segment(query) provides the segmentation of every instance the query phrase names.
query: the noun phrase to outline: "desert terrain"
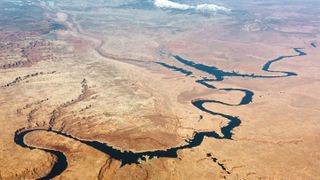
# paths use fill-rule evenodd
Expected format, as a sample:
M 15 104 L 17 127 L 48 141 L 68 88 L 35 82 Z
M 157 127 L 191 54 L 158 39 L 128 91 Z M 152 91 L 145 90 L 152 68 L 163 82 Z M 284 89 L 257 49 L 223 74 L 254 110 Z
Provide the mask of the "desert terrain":
M 78 0 L 54 1 L 24 1 L 4 0 L 0 5 L 0 159 L 0 179 L 177 179 L 320 179 L 320 124 L 320 73 L 320 39 L 319 35 L 320 19 L 316 14 L 320 12 L 320 3 L 314 0 L 282 1 L 260 1 L 250 0 L 245 3 L 236 1 L 169 1 L 165 0 L 129 1 Z

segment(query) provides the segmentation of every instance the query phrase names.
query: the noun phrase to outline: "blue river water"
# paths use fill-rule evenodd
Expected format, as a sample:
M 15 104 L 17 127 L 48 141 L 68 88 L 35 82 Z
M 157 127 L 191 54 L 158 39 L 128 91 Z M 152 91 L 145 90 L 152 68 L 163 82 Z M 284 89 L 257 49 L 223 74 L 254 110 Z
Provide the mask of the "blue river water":
M 270 69 L 273 63 L 295 57 L 308 55 L 299 48 L 295 48 L 293 49 L 297 54 L 295 55 L 285 56 L 281 56 L 266 62 L 262 67 L 262 71 L 273 73 L 279 73 L 283 75 L 268 76 L 264 75 L 246 74 L 242 74 L 234 71 L 230 72 L 222 70 L 214 66 L 209 66 L 188 60 L 176 55 L 172 57 L 178 62 L 189 67 L 203 72 L 209 75 L 209 77 L 201 77 L 200 79 L 196 79 L 195 82 L 210 89 L 215 89 L 228 92 L 233 91 L 241 92 L 244 94 L 240 102 L 236 104 L 231 104 L 212 99 L 195 99 L 191 101 L 191 104 L 198 109 L 213 116 L 219 116 L 229 120 L 229 123 L 221 129 L 222 136 L 213 131 L 209 132 L 194 132 L 193 138 L 186 140 L 184 145 L 162 150 L 148 151 L 142 152 L 122 151 L 104 143 L 96 141 L 84 140 L 51 128 L 47 129 L 38 129 L 20 130 L 16 131 L 14 140 L 16 144 L 20 145 L 22 147 L 32 149 L 38 149 L 53 154 L 57 157 L 57 160 L 49 174 L 39 179 L 51 179 L 59 175 L 66 169 L 68 165 L 66 156 L 61 152 L 48 149 L 35 147 L 28 145 L 24 142 L 24 137 L 29 133 L 35 131 L 44 131 L 51 132 L 64 137 L 69 138 L 87 145 L 99 151 L 108 155 L 112 158 L 121 161 L 121 165 L 124 166 L 128 164 L 138 164 L 140 159 L 145 160 L 147 156 L 149 159 L 156 158 L 178 158 L 178 150 L 194 148 L 200 145 L 203 141 L 204 137 L 219 139 L 225 139 L 232 140 L 233 133 L 233 129 L 237 127 L 242 123 L 239 117 L 225 114 L 208 109 L 204 105 L 207 103 L 212 103 L 221 104 L 227 106 L 241 106 L 251 104 L 254 94 L 251 90 L 238 88 L 219 88 L 211 83 L 224 81 L 225 77 L 259 78 L 277 78 L 293 76 L 297 76 L 296 72 L 290 72 Z M 191 78 L 195 78 L 195 76 L 189 76 L 194 73 L 189 70 L 161 62 L 154 62 L 170 70 L 175 71 Z M 219 164 L 223 169 L 224 167 L 220 162 Z

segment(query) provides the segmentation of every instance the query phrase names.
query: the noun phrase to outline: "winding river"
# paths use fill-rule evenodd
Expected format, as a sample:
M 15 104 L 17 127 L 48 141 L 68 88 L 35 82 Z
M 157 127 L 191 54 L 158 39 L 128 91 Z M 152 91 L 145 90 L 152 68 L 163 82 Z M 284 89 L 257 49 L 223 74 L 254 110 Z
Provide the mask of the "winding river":
M 231 140 L 233 135 L 232 131 L 242 123 L 238 116 L 233 116 L 221 113 L 208 109 L 204 105 L 207 103 L 212 103 L 221 104 L 227 106 L 240 106 L 250 104 L 252 101 L 254 94 L 251 90 L 236 88 L 219 88 L 212 84 L 213 82 L 222 81 L 227 77 L 258 78 L 277 78 L 293 76 L 297 76 L 297 73 L 278 70 L 271 70 L 271 65 L 276 62 L 295 57 L 308 55 L 300 48 L 293 48 L 296 55 L 281 56 L 266 62 L 261 69 L 266 72 L 281 74 L 279 75 L 270 76 L 266 75 L 244 74 L 232 71 L 232 72 L 225 71 L 213 66 L 208 66 L 203 64 L 199 64 L 176 55 L 172 56 L 175 60 L 184 65 L 189 67 L 206 73 L 210 77 L 200 77 L 194 81 L 210 89 L 215 89 L 223 91 L 238 91 L 243 93 L 244 95 L 240 102 L 236 104 L 232 104 L 210 99 L 195 99 L 191 101 L 192 105 L 202 111 L 210 114 L 214 116 L 220 116 L 229 120 L 229 123 L 221 129 L 222 136 L 213 131 L 211 132 L 194 132 L 193 138 L 186 140 L 185 144 L 180 146 L 174 147 L 168 149 L 142 152 L 122 151 L 102 142 L 85 140 L 73 136 L 51 128 L 45 129 L 21 129 L 16 131 L 14 139 L 15 143 L 22 147 L 30 149 L 38 149 L 52 154 L 56 156 L 57 160 L 53 166 L 51 172 L 44 177 L 39 179 L 51 179 L 62 173 L 66 169 L 68 165 L 66 156 L 61 152 L 54 150 L 36 147 L 29 145 L 24 142 L 24 138 L 28 133 L 36 131 L 42 131 L 54 133 L 61 136 L 72 139 L 87 145 L 99 151 L 108 155 L 112 158 L 121 161 L 121 166 L 124 166 L 128 164 L 138 164 L 140 159 L 141 160 L 156 158 L 178 158 L 178 150 L 193 148 L 200 145 L 203 141 L 204 137 L 207 137 L 219 139 L 227 139 Z M 154 62 L 166 68 L 183 74 L 192 78 L 196 78 L 196 76 L 190 76 L 194 74 L 192 71 L 161 62 Z
M 43 148 L 35 147 L 28 145 L 24 142 L 24 137 L 29 133 L 34 131 L 36 131 L 32 129 L 32 130 L 19 131 L 19 130 L 15 132 L 14 142 L 24 148 L 27 148 L 31 150 L 36 149 L 38 149 L 52 154 L 55 155 L 57 159 L 52 168 L 50 172 L 44 177 L 38 179 L 42 179 L 41 180 L 51 179 L 62 173 L 67 167 L 68 165 L 66 156 L 61 152 L 54 150 L 47 149 Z

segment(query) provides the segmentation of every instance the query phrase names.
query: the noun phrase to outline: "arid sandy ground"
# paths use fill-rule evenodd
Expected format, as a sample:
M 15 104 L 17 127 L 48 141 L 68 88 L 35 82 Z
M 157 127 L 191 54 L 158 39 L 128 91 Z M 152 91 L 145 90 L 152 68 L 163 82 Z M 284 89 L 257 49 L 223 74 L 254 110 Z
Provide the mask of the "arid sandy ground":
M 11 24 L 2 16 L 0 34 L 0 179 L 37 179 L 48 175 L 59 157 L 42 149 L 59 151 L 65 155 L 69 166 L 54 179 L 318 179 L 320 164 L 320 98 L 319 94 L 320 82 L 320 44 L 319 31 L 320 19 L 313 14 L 320 11 L 317 3 L 306 5 L 300 2 L 284 5 L 275 1 L 265 3 L 253 1 L 232 7 L 239 10 L 230 15 L 209 16 L 195 13 L 173 12 L 169 10 L 156 8 L 152 9 L 114 7 L 108 4 L 87 2 L 76 3 L 70 0 L 61 2 L 37 2 L 35 6 L 44 19 L 16 19 L 21 25 L 28 24 L 31 28 L 21 28 Z M 142 158 L 136 163 L 122 165 L 120 160 L 75 139 L 105 143 L 115 149 L 137 153 L 168 149 L 185 145 L 198 132 L 215 132 L 222 137 L 222 129 L 230 123 L 228 119 L 198 110 L 191 102 L 197 99 L 208 99 L 231 104 L 238 104 L 243 98 L 243 92 L 211 89 L 196 83 L 196 79 L 210 75 L 177 61 L 172 55 L 177 55 L 197 63 L 216 67 L 229 72 L 233 71 L 245 74 L 268 75 L 278 76 L 282 73 L 261 71 L 262 66 L 268 61 L 281 56 L 292 56 L 297 54 L 293 48 L 301 48 L 307 55 L 287 58 L 272 64 L 270 69 L 293 72 L 298 75 L 280 78 L 260 78 L 226 77 L 224 81 L 210 83 L 220 88 L 231 88 L 248 89 L 254 92 L 252 102 L 242 106 L 229 106 L 219 103 L 207 103 L 203 106 L 213 111 L 240 118 L 242 123 L 232 130 L 232 139 L 205 137 L 201 144 L 195 147 L 178 150 L 176 158 Z M 15 143 L 17 133 L 33 129 L 52 129 L 72 136 L 60 135 L 51 131 L 33 131 L 26 134 L 23 140 L 32 150 Z M 188 76 L 155 63 L 158 61 L 193 72 Z

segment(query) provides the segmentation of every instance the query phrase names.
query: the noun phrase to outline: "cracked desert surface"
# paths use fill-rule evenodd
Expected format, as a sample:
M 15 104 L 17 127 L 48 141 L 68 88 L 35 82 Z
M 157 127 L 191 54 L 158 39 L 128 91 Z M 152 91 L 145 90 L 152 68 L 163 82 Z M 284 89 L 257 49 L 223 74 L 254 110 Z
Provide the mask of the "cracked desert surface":
M 125 0 L 63 0 L 27 0 L 1 0 L 0 8 L 0 179 L 67 179 L 89 180 L 93 179 L 172 180 L 200 179 L 209 180 L 222 179 L 235 180 L 256 179 L 277 180 L 298 179 L 315 180 L 320 179 L 320 53 L 320 3 L 316 0 L 260 0 L 237 1 L 207 0 L 196 1 L 190 0 Z

